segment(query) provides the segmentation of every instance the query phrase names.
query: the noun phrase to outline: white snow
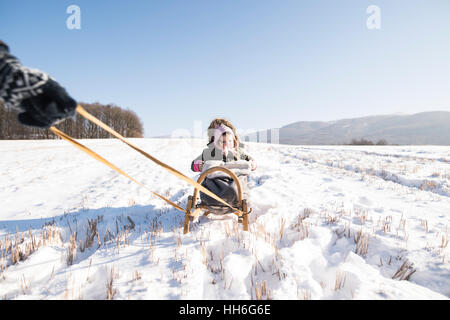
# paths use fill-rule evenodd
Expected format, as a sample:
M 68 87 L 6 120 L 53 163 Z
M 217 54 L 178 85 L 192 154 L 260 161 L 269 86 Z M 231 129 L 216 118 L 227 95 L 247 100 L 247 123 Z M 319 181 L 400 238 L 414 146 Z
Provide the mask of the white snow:
M 191 225 L 191 233 L 183 235 L 183 214 L 151 195 L 147 191 L 63 141 L 0 141 L 0 299 L 108 299 L 146 299 L 450 299 L 449 233 L 450 203 L 450 148 L 433 146 L 294 146 L 248 143 L 248 152 L 257 159 L 258 169 L 250 176 L 250 232 L 244 232 L 234 215 L 201 217 Z M 117 140 L 82 140 L 86 145 L 153 190 L 184 206 L 194 189 Z M 204 149 L 205 141 L 196 139 L 132 139 L 134 144 L 195 179 L 199 176 L 190 171 L 190 162 Z M 76 248 L 72 240 L 76 232 Z

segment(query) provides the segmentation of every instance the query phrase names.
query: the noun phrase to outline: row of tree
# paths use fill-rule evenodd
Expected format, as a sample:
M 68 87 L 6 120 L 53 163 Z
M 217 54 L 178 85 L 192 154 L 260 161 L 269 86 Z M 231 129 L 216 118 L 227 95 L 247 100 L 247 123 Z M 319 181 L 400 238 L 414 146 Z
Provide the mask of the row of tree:
M 89 104 L 87 103 L 80 103 L 88 112 L 112 128 L 124 137 L 139 138 L 143 137 L 144 131 L 142 122 L 135 112 L 128 109 L 126 110 L 118 106 L 109 104 L 105 105 L 98 103 Z M 21 125 L 17 119 L 17 111 L 11 109 L 7 107 L 0 101 L 0 139 L 8 139 L 12 140 L 25 139 L 54 139 L 57 137 L 46 129 L 41 129 Z M 56 127 L 76 139 L 90 139 L 111 138 L 111 135 L 104 130 L 77 114 L 73 118 L 60 122 Z
M 388 145 L 388 143 L 385 139 L 381 139 L 374 143 L 373 141 L 366 139 L 363 138 L 359 139 L 352 139 L 349 145 Z

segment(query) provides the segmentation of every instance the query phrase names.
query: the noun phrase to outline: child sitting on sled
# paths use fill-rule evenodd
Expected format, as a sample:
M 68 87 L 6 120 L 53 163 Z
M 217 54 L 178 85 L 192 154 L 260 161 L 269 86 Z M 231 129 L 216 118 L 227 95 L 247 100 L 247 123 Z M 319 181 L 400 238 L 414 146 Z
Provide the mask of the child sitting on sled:
M 221 166 L 228 168 L 235 173 L 239 180 L 242 187 L 244 198 L 248 198 L 247 178 L 250 171 L 256 170 L 256 163 L 254 159 L 245 152 L 234 127 L 230 122 L 224 119 L 214 119 L 211 123 L 208 129 L 208 143 L 202 154 L 192 161 L 191 168 L 194 172 L 203 172 L 212 167 Z M 237 186 L 233 179 L 229 176 L 220 172 L 209 174 L 202 183 L 203 186 L 217 195 L 228 203 L 234 206 L 238 206 Z M 224 206 L 216 200 L 200 192 L 201 203 L 215 209 L 214 210 L 216 214 L 222 214 L 229 213 L 229 208 Z
M 254 159 L 243 151 L 243 147 L 235 128 L 228 120 L 216 118 L 211 123 L 208 129 L 208 142 L 207 147 L 203 150 L 202 154 L 192 161 L 191 168 L 194 172 L 203 172 L 203 165 L 208 161 L 222 161 L 225 163 L 233 161 L 244 160 L 249 162 L 249 166 L 252 171 L 256 169 L 256 163 Z

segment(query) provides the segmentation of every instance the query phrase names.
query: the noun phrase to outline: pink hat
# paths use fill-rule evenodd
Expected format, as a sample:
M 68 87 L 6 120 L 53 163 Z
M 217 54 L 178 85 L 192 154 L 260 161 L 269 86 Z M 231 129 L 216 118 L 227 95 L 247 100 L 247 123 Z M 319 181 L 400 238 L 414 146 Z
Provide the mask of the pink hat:
M 223 134 L 230 134 L 235 140 L 235 137 L 232 129 L 222 124 L 220 125 L 215 127 L 214 132 L 214 143 L 216 147 L 216 148 L 221 149 L 223 154 L 227 155 L 229 150 L 234 148 L 233 147 L 235 146 L 229 146 L 225 143 L 226 144 L 222 148 L 219 144 L 220 138 L 221 138 Z

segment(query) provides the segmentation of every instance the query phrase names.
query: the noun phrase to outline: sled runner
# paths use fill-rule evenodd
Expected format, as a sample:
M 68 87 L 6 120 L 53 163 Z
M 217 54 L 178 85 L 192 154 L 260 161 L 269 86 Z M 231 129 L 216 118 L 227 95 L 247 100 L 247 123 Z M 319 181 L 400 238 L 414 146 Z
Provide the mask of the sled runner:
M 248 211 L 247 186 L 246 187 L 248 173 L 241 165 L 248 166 L 248 164 L 228 164 L 218 161 L 211 161 L 212 165 L 204 169 L 197 182 L 220 197 L 228 203 L 232 205 L 235 209 L 225 206 L 216 200 L 203 193 L 200 192 L 198 188 L 195 188 L 193 195 L 188 197 L 187 207 L 185 213 L 184 230 L 184 234 L 188 233 L 190 223 L 203 212 L 206 216 L 210 214 L 221 215 L 233 213 L 238 216 L 238 222 L 243 224 L 243 230 L 248 232 L 248 220 L 251 209 Z M 200 193 L 200 203 L 196 204 Z

